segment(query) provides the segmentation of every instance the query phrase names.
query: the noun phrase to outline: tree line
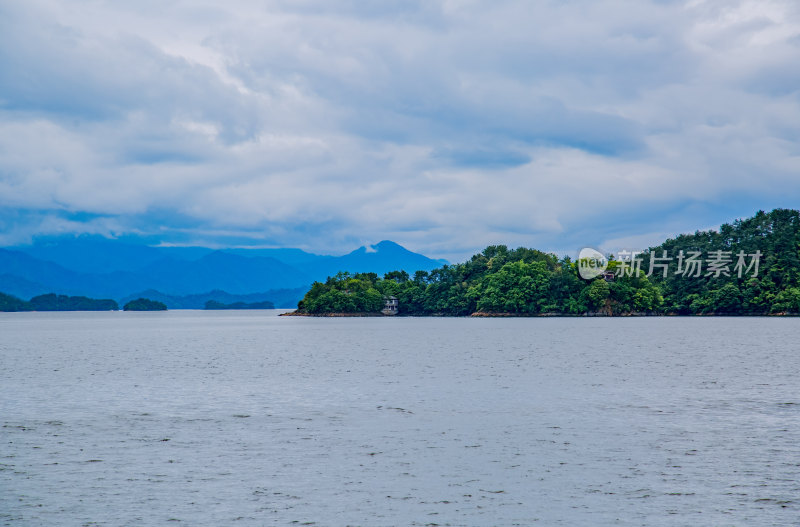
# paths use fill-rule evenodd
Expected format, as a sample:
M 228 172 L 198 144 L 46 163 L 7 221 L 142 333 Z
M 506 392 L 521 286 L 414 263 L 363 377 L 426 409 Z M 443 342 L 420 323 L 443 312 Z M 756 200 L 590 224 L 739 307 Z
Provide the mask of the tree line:
M 52 293 L 35 296 L 28 301 L 0 292 L 0 312 L 41 311 L 117 311 L 119 307 L 117 301 L 110 299 L 94 299 L 83 296 L 75 296 L 59 295 Z M 168 310 L 164 303 L 144 298 L 139 298 L 126 303 L 123 307 L 123 311 L 157 311 Z
M 110 311 L 119 309 L 117 302 L 111 299 L 94 299 L 83 296 L 75 296 L 59 295 L 51 293 L 36 296 L 27 301 L 22 300 L 16 297 L 2 293 L 0 293 L 0 311 L 10 312 L 23 311 Z
M 761 211 L 751 218 L 723 225 L 718 229 L 676 236 L 629 259 L 610 257 L 607 274 L 586 281 L 578 275 L 578 261 L 528 248 L 510 249 L 503 245 L 490 246 L 463 263 L 442 266 L 429 272 L 417 271 L 412 277 L 404 271 L 392 271 L 381 278 L 375 273 L 339 273 L 323 282 L 315 282 L 298 305 L 298 312 L 312 314 L 339 313 L 377 313 L 383 308 L 385 297 L 394 296 L 399 300 L 399 314 L 416 315 L 466 316 L 475 314 L 553 315 L 700 314 L 743 315 L 800 314 L 800 211 L 778 208 L 768 213 Z

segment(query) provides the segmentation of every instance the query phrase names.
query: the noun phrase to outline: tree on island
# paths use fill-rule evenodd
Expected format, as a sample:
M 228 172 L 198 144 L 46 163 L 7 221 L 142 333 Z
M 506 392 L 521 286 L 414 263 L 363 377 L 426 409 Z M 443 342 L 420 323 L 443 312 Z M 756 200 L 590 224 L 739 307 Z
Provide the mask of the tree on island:
M 123 310 L 126 311 L 167 311 L 167 306 L 163 302 L 155 301 L 145 298 L 138 298 L 138 299 L 130 301 L 124 305 Z

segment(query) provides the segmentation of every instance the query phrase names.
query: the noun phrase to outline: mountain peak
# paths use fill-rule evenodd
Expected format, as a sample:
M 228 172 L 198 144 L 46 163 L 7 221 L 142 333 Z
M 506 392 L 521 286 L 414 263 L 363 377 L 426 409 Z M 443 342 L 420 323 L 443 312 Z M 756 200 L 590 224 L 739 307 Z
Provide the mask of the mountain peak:
M 0 249 L 0 290 L 29 297 L 42 292 L 54 292 L 100 297 L 120 298 L 130 293 L 151 289 L 167 294 L 184 295 L 219 289 L 234 294 L 246 294 L 274 289 L 292 289 L 306 286 L 315 280 L 320 281 L 339 272 L 374 272 L 380 275 L 390 271 L 403 270 L 412 273 L 417 270 L 429 270 L 440 266 L 441 262 L 413 252 L 390 240 L 364 246 L 344 256 L 321 256 L 294 249 L 217 250 L 198 247 L 153 247 L 129 244 L 112 240 L 89 239 L 79 242 L 66 237 L 62 243 L 53 242 L 43 246 L 28 246 L 13 250 Z
M 387 250 L 400 249 L 404 251 L 408 251 L 407 249 L 400 245 L 392 241 L 388 240 L 383 240 L 372 246 L 370 246 L 374 249 L 379 251 L 382 250 Z
M 413 254 L 411 251 L 393 241 L 387 240 L 382 240 L 376 244 L 366 245 L 360 247 L 350 253 L 351 255 L 358 254 L 375 254 L 380 252 L 384 255 L 395 253 L 404 253 Z

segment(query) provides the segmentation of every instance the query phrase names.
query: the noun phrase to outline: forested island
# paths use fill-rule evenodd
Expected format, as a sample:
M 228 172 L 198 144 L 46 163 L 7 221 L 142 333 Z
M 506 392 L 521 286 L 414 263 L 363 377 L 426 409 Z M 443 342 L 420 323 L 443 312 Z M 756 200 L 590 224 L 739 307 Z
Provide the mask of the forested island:
M 27 301 L 18 298 L 4 293 L 0 293 L 0 312 L 41 311 L 118 311 L 119 307 L 117 301 L 110 299 L 94 299 L 83 296 L 76 296 L 58 295 L 53 293 L 36 296 Z M 145 298 L 139 298 L 126 303 L 123 308 L 124 311 L 160 311 L 167 310 L 167 306 L 163 303 Z
M 0 293 L 0 312 L 35 311 L 115 311 L 119 309 L 117 302 L 111 299 L 94 299 L 83 296 L 71 296 L 51 294 L 46 294 L 33 297 L 29 301 L 25 301 L 16 297 L 2 293 Z
M 389 272 L 381 279 L 374 273 L 340 273 L 322 282 L 315 282 L 298 305 L 297 315 L 355 314 L 376 315 L 383 309 L 387 298 L 397 297 L 399 315 L 472 316 L 602 315 L 611 316 L 661 314 L 688 315 L 768 315 L 800 313 L 800 211 L 778 208 L 768 213 L 761 211 L 751 218 L 723 225 L 718 229 L 678 236 L 629 259 L 609 260 L 607 272 L 589 280 L 579 277 L 577 261 L 528 248 L 510 249 L 502 245 L 490 246 L 464 263 L 443 266 L 430 272 L 418 271 L 412 276 L 403 271 Z
M 132 300 L 126 303 L 123 307 L 123 311 L 166 311 L 167 307 L 165 303 L 144 298 L 137 298 L 139 299 Z

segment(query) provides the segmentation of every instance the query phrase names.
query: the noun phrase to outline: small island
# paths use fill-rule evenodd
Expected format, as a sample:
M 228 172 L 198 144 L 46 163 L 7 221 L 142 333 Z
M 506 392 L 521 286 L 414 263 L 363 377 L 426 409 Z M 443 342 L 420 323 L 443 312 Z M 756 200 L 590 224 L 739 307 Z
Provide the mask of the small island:
M 167 306 L 162 302 L 156 301 L 145 298 L 138 298 L 130 301 L 123 306 L 123 311 L 167 311 Z

